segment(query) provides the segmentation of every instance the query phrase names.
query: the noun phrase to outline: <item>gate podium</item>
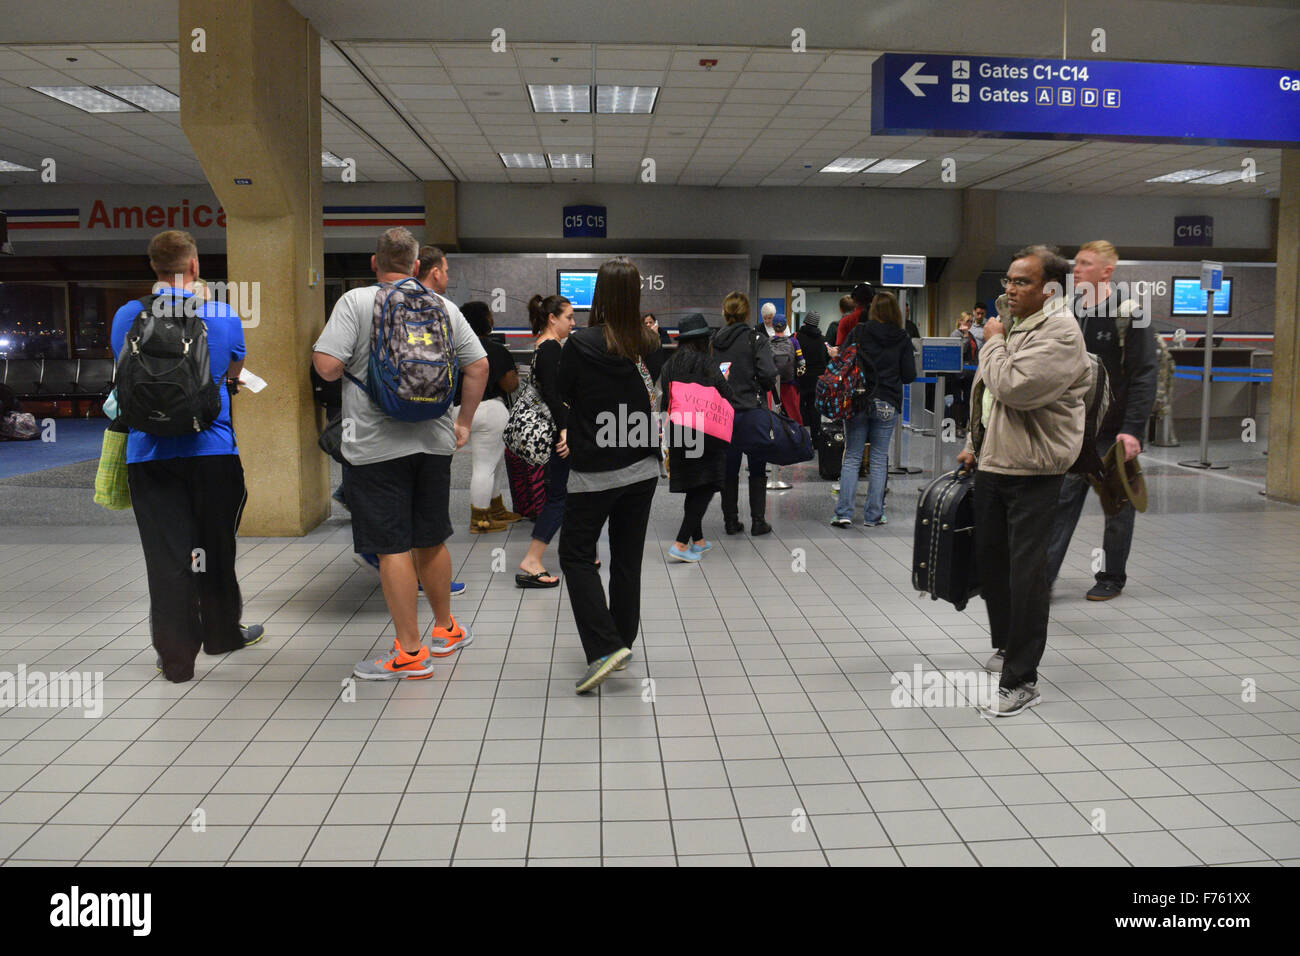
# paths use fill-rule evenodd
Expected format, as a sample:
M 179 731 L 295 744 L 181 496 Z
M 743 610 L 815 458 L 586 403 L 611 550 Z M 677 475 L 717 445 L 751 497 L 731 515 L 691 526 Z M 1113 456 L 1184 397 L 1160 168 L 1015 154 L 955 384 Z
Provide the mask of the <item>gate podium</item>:
M 948 419 L 940 417 L 944 414 L 946 381 L 942 373 L 958 373 L 962 372 L 962 339 L 947 337 L 922 337 L 921 342 L 921 377 L 935 376 L 936 382 L 934 413 L 934 452 L 933 467 L 936 475 L 942 472 L 944 424 Z

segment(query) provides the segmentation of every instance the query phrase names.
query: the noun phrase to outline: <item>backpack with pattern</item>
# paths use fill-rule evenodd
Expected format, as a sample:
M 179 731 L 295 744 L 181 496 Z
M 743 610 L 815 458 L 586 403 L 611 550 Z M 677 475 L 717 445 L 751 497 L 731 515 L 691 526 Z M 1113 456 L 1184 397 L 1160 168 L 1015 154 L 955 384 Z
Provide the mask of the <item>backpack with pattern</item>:
M 844 421 L 866 409 L 874 393 L 876 385 L 875 367 L 861 357 L 858 344 L 851 339 L 841 347 L 838 357 L 830 361 L 825 372 L 817 379 L 815 390 L 815 405 L 820 414 L 833 421 Z
M 376 290 L 372 319 L 369 361 L 365 383 L 348 373 L 348 378 L 367 392 L 372 401 L 392 419 L 408 422 L 426 421 L 442 417 L 451 406 L 455 395 L 459 369 L 452 329 L 441 299 L 412 276 L 397 283 L 381 283 Z

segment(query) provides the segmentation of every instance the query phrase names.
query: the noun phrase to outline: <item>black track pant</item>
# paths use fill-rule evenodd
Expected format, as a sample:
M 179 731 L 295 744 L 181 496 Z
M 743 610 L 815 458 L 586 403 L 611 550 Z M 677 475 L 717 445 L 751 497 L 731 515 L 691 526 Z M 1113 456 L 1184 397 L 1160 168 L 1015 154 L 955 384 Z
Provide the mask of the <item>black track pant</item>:
M 242 466 L 238 455 L 215 455 L 142 462 L 128 465 L 128 481 L 145 560 L 150 595 L 150 619 L 153 645 L 162 658 L 164 675 L 174 683 L 192 679 L 198 650 L 217 655 L 244 646 L 239 626 L 243 603 L 235 573 L 236 533 L 246 497 Z

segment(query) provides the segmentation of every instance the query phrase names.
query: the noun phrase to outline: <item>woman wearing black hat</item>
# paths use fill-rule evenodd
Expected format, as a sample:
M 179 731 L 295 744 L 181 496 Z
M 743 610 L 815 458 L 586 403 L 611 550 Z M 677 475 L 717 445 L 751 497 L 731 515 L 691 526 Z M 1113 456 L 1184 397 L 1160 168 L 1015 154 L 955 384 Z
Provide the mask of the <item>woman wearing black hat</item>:
M 670 471 L 670 493 L 685 493 L 685 514 L 675 542 L 668 551 L 670 557 L 683 562 L 698 562 L 702 554 L 713 546 L 703 535 L 702 519 L 714 494 L 721 490 L 724 481 L 728 443 L 700 432 L 665 423 L 668 435 Z M 662 371 L 660 410 L 666 412 L 670 408 L 672 383 L 676 382 L 714 387 L 730 403 L 736 396 L 709 350 L 710 337 L 713 332 L 703 315 L 697 313 L 684 318 L 679 325 L 678 338 L 679 346 Z

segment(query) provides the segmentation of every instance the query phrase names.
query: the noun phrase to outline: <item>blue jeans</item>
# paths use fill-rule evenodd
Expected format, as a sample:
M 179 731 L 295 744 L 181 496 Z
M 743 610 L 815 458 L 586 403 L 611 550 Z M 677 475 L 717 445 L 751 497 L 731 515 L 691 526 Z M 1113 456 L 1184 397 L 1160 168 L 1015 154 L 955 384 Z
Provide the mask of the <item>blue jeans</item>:
M 858 476 L 865 445 L 870 442 L 868 493 L 864 511 L 864 520 L 868 523 L 878 522 L 883 515 L 888 466 L 888 452 L 895 425 L 897 410 L 885 400 L 875 399 L 867 410 L 851 417 L 846 424 L 844 453 L 835 518 L 851 518 L 854 506 Z

